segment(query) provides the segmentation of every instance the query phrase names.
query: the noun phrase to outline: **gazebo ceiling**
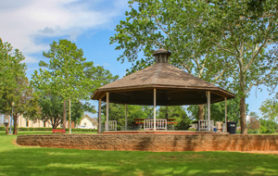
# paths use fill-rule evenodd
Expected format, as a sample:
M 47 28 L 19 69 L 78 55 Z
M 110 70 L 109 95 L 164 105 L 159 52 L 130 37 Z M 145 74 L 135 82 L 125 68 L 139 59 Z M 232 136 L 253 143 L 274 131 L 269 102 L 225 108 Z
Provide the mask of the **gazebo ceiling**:
M 113 103 L 128 104 L 149 105 L 153 105 L 153 89 L 157 88 L 157 105 L 181 105 L 200 104 L 204 104 L 207 102 L 206 95 L 206 91 L 211 91 L 211 102 L 216 102 L 223 101 L 226 96 L 227 99 L 234 98 L 235 95 L 225 90 L 185 72 L 182 70 L 167 63 L 170 53 L 165 50 L 160 49 L 155 54 L 157 63 L 144 69 L 124 77 L 97 89 L 93 94 L 92 99 L 97 100 L 101 99 L 105 100 L 106 91 L 110 93 L 109 101 Z
M 200 104 L 204 104 L 207 102 L 206 95 L 206 91 L 194 90 L 185 89 L 161 88 L 157 88 L 157 99 L 156 101 L 157 105 L 165 105 L 169 106 L 174 105 L 183 105 Z M 154 89 L 151 88 L 147 89 L 143 89 L 124 91 L 108 91 L 110 92 L 109 99 L 110 102 L 121 104 L 146 105 L 153 105 L 153 90 Z M 225 100 L 224 99 L 224 97 L 219 94 L 213 93 L 211 95 L 211 102 L 213 103 L 221 101 Z M 101 98 L 103 102 L 104 100 L 105 102 L 105 95 Z

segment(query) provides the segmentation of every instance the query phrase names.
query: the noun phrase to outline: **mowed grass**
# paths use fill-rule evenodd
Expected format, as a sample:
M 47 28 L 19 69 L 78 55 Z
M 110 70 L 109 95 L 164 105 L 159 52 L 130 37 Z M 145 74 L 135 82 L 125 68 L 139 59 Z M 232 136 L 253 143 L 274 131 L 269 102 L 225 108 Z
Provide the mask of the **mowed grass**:
M 17 136 L 5 136 L 3 132 L 0 132 L 0 176 L 68 176 L 72 175 L 77 176 L 95 175 L 112 176 L 121 176 L 125 175 L 130 176 L 134 175 L 139 176 L 148 175 L 152 176 L 169 175 L 179 175 L 204 176 L 209 175 L 213 176 L 234 175 L 238 176 L 255 175 L 269 175 L 278 176 L 278 155 L 264 154 L 255 154 L 231 152 L 151 152 L 129 151 L 101 151 L 85 150 L 63 149 L 32 147 L 24 147 L 13 145 Z M 35 135 L 35 132 L 30 133 Z

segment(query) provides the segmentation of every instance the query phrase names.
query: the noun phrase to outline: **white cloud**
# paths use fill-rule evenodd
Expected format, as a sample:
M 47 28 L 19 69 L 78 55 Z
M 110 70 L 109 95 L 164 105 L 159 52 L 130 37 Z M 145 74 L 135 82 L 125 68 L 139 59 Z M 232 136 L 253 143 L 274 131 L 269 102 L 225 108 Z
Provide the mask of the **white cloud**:
M 39 60 L 31 56 L 25 56 L 25 60 L 22 62 L 27 63 L 38 63 L 39 61 Z
M 36 0 L 26 0 L 24 1 L 12 0 L 7 1 L 0 1 L 0 36 L 3 40 L 11 43 L 16 48 L 20 49 L 26 55 L 39 52 L 48 48 L 49 43 L 44 43 L 38 40 L 47 37 L 53 37 L 66 36 L 70 39 L 73 40 L 85 31 L 89 29 L 95 29 L 111 22 L 112 18 L 118 15 L 124 7 L 124 5 L 119 6 L 122 2 L 126 2 L 126 0 L 112 1 L 112 7 L 110 1 L 105 1 L 110 4 L 109 8 L 100 8 L 103 10 L 96 9 L 97 4 L 104 2 L 96 0 L 95 1 L 63 0 L 46 0 L 42 1 Z M 35 62 L 35 58 L 26 57 L 26 62 Z

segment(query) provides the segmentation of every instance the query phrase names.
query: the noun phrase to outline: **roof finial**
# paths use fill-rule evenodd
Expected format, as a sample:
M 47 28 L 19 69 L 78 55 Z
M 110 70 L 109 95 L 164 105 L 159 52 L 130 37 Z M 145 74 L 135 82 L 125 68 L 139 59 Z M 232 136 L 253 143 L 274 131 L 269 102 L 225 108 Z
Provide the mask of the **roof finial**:
M 163 49 L 165 48 L 161 48 L 161 49 L 154 51 L 153 55 L 155 56 L 156 62 L 157 63 L 168 63 L 168 58 L 171 54 L 171 52 L 168 52 L 170 51 Z

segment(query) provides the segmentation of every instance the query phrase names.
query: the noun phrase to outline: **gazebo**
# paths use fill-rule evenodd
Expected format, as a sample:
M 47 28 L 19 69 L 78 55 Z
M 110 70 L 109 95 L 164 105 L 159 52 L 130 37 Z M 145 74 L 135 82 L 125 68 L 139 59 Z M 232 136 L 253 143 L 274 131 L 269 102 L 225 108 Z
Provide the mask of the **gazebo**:
M 215 102 L 225 101 L 225 125 L 227 122 L 227 99 L 234 98 L 234 94 L 185 72 L 182 70 L 168 63 L 168 60 L 171 53 L 164 49 L 160 49 L 154 52 L 155 64 L 152 65 L 142 70 L 136 72 L 99 88 L 93 93 L 92 100 L 99 100 L 98 115 L 99 132 L 101 128 L 101 102 L 106 100 L 106 116 L 105 131 L 109 131 L 111 125 L 115 128 L 115 124 L 109 122 L 109 102 L 127 105 L 129 104 L 134 105 L 153 105 L 153 119 L 146 119 L 143 124 L 155 132 L 158 128 L 163 129 L 163 125 L 167 127 L 167 122 L 162 119 L 156 120 L 156 106 L 158 105 L 162 106 L 181 105 L 192 105 L 207 104 L 208 109 L 207 112 L 207 120 L 199 121 L 199 126 L 203 126 L 207 131 L 211 131 L 211 118 L 210 107 L 211 103 L 217 103 Z M 127 126 L 127 113 L 125 113 L 125 126 Z

